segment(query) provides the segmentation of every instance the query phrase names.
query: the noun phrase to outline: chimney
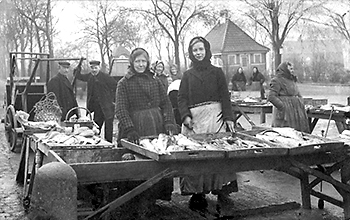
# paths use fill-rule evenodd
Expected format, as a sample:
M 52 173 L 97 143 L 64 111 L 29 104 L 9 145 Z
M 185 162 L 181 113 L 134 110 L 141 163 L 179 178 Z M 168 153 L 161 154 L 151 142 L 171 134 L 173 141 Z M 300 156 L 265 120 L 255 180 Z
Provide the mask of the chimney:
M 224 24 L 228 18 L 228 10 L 226 9 L 220 11 L 220 16 L 218 20 L 219 25 L 220 24 Z

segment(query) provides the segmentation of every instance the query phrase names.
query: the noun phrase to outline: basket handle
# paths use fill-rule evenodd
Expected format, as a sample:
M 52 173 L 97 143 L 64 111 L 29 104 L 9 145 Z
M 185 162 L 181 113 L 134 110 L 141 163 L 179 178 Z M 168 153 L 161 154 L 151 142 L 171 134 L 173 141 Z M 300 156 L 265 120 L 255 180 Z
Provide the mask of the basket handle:
M 66 114 L 65 119 L 67 122 L 69 114 L 74 110 L 77 109 L 84 109 L 88 114 L 91 121 L 92 121 L 92 117 L 91 113 L 87 108 L 78 106 L 79 107 L 74 107 L 69 110 Z

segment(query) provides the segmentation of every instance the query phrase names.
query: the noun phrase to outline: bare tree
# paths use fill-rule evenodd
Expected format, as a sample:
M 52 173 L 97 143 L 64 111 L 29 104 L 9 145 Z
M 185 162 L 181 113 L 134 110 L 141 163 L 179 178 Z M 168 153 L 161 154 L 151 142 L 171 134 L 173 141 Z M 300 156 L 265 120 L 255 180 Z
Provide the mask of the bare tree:
M 298 22 L 302 18 L 310 12 L 315 9 L 320 7 L 325 3 L 322 0 L 318 1 L 296 0 L 244 0 L 246 4 L 250 6 L 250 10 L 246 15 L 254 21 L 266 31 L 269 36 L 271 42 L 274 55 L 274 65 L 276 69 L 281 62 L 281 55 L 280 50 L 286 38 L 291 30 Z
M 145 13 L 154 17 L 158 24 L 166 34 L 173 44 L 174 48 L 174 52 L 175 62 L 179 67 L 181 66 L 179 53 L 180 49 L 180 37 L 183 33 L 184 30 L 190 23 L 194 18 L 198 17 L 207 10 L 207 5 L 197 4 L 194 2 L 183 0 L 151 0 L 152 4 L 152 9 L 146 10 L 137 10 Z
M 99 52 L 101 59 L 102 65 L 105 69 L 107 65 L 105 58 L 107 57 L 109 64 L 113 58 L 112 54 L 112 50 L 114 46 L 119 45 L 130 47 L 134 44 L 134 41 L 139 39 L 137 33 L 138 27 L 127 20 L 124 11 L 120 8 L 114 3 L 106 0 L 104 1 L 97 1 L 92 6 L 89 1 L 89 5 L 85 5 L 85 9 L 87 9 L 90 16 L 86 17 L 80 19 L 80 23 L 83 25 L 82 30 L 85 35 L 84 38 L 89 42 L 94 43 L 98 45 Z
M 51 0 L 41 1 L 29 0 L 31 1 L 21 0 L 14 0 L 15 6 L 19 14 L 30 21 L 34 27 L 33 31 L 35 32 L 36 39 L 39 52 L 45 52 L 47 51 L 52 58 L 54 56 L 53 39 L 55 32 L 52 21 L 52 17 L 51 13 L 52 9 Z

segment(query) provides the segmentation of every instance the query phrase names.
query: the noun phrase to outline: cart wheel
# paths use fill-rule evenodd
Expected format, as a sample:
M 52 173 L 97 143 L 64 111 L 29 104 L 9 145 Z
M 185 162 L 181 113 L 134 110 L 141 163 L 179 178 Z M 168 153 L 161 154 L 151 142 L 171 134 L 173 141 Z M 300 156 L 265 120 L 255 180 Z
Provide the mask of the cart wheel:
M 11 105 L 7 107 L 4 121 L 5 129 L 5 134 L 6 138 L 9 143 L 9 147 L 12 152 L 14 152 L 16 147 L 16 146 L 20 146 L 21 144 L 19 140 L 19 136 L 16 131 L 15 128 L 17 128 L 17 122 L 15 118 L 15 110 L 13 106 Z
M 324 200 L 320 199 L 318 201 L 318 208 L 320 209 L 324 209 Z

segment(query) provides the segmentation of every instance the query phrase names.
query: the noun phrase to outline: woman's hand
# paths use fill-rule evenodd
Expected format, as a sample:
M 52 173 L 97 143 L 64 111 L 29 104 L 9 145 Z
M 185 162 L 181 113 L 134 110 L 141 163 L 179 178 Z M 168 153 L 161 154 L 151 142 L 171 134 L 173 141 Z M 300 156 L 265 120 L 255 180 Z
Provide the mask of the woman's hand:
M 232 121 L 225 121 L 226 124 L 230 131 L 234 133 L 236 132 L 234 126 L 234 122 Z
M 183 123 L 188 129 L 193 130 L 193 125 L 192 118 L 188 116 L 184 119 Z

